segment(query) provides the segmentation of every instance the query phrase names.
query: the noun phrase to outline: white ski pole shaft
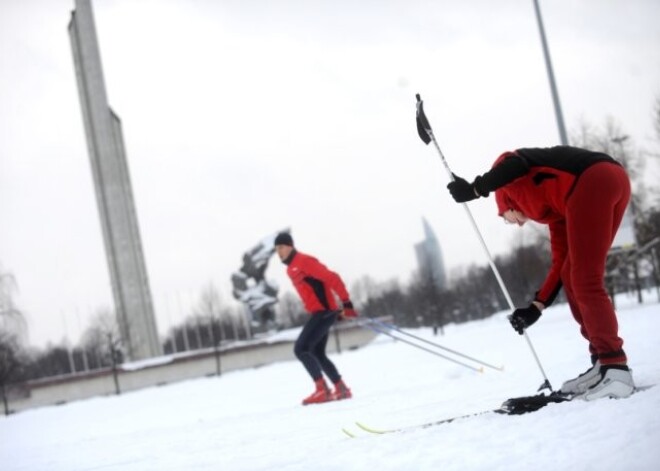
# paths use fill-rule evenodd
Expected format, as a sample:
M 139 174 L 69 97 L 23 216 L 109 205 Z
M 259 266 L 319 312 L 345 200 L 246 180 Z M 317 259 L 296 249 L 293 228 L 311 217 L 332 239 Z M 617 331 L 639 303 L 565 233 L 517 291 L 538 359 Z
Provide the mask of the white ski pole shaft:
M 459 365 L 477 372 L 483 373 L 483 367 L 478 368 L 447 356 L 437 352 L 393 334 L 384 327 L 380 327 L 377 325 L 370 322 L 361 322 L 358 324 L 362 327 L 367 328 L 375 332 L 384 334 L 395 340 L 400 341 L 411 346 Z
M 455 180 L 452 172 L 439 145 L 438 144 L 431 127 L 423 111 L 423 103 L 419 94 L 417 94 L 417 114 L 418 132 L 420 132 L 420 136 L 425 143 L 432 141 L 452 182 Z M 509 293 L 494 262 L 493 258 L 470 210 L 466 202 L 462 204 L 485 252 L 490 266 L 511 310 L 516 310 Z M 543 376 L 544 381 L 539 390 L 547 387 L 552 390 L 550 383 L 534 347 L 526 331 L 524 331 L 523 335 Z M 421 126 L 428 136 L 428 140 L 423 138 Z
M 485 252 L 492 271 L 495 276 L 510 309 L 515 311 L 515 306 L 497 267 L 480 230 L 479 229 L 472 213 L 466 203 L 462 203 L 470 221 Z M 552 391 L 549 380 L 526 330 L 524 330 L 523 335 L 542 374 L 545 381 L 541 388 L 548 386 Z M 431 131 L 430 136 L 434 144 L 440 155 L 444 165 L 447 170 L 452 181 L 455 179 L 434 136 Z
M 378 319 L 368 318 L 367 317 L 366 322 L 372 323 L 397 332 L 408 337 L 415 339 L 418 341 L 428 344 L 437 348 L 448 352 L 476 363 L 499 371 L 503 371 L 504 367 L 500 366 L 500 367 L 487 363 L 475 358 L 423 338 L 407 332 L 396 325 L 380 321 Z

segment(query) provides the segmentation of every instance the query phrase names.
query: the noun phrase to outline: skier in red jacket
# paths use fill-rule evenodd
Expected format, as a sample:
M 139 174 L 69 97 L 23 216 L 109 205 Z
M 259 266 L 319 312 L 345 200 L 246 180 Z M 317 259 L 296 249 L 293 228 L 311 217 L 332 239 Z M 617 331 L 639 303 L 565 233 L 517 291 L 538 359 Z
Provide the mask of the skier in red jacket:
M 604 397 L 627 397 L 634 391 L 634 384 L 618 329 L 616 314 L 605 289 L 604 276 L 607 255 L 631 195 L 630 181 L 623 167 L 611 157 L 605 154 L 568 146 L 559 146 L 550 148 L 524 148 L 502 154 L 490 170 L 470 183 L 458 176 L 447 186 L 456 202 L 466 202 L 494 192 L 499 214 L 508 222 L 520 225 L 532 220 L 549 226 L 552 255 L 551 267 L 545 280 L 528 307 L 516 309 L 509 318 L 513 328 L 520 334 L 540 318 L 542 310 L 550 305 L 563 285 L 572 314 L 580 326 L 581 334 L 588 340 L 592 366 L 584 373 L 562 385 L 561 391 L 589 400 Z
M 287 267 L 287 272 L 310 317 L 304 326 L 294 346 L 294 353 L 303 364 L 315 383 L 315 391 L 302 401 L 303 405 L 352 398 L 352 393 L 342 379 L 335 366 L 326 355 L 326 348 L 329 330 L 338 318 L 352 318 L 357 317 L 348 293 L 341 278 L 312 256 L 299 252 L 294 248 L 293 239 L 289 233 L 284 232 L 277 235 L 274 243 L 276 251 L 281 260 Z M 334 383 L 334 392 L 330 390 L 324 378 L 323 373 Z M 342 309 L 338 309 L 335 294 L 342 300 Z

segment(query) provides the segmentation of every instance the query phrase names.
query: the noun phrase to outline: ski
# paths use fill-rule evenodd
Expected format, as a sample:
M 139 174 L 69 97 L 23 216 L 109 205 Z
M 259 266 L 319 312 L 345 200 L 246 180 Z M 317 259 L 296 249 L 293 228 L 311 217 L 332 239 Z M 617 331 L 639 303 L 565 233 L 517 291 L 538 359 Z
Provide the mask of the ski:
M 492 414 L 511 415 L 519 415 L 536 411 L 551 403 L 569 402 L 578 397 L 564 395 L 559 392 L 553 392 L 548 395 L 542 394 L 508 399 L 499 408 L 472 413 L 428 422 L 404 427 L 385 429 L 379 429 L 356 421 L 355 424 L 359 429 L 370 434 L 379 435 L 412 431 L 433 427 L 465 419 Z M 646 385 L 644 386 L 635 387 L 633 394 L 647 390 L 655 385 Z M 343 427 L 342 432 L 352 439 L 357 437 L 355 433 Z
M 345 428 L 342 428 L 342 432 L 348 436 L 348 437 L 352 438 L 356 438 L 356 435 L 354 434 L 350 431 Z
M 508 414 L 508 412 L 502 409 L 494 409 L 448 418 L 442 419 L 424 423 L 399 428 L 385 429 L 380 429 L 372 427 L 361 422 L 355 422 L 355 425 L 361 430 L 370 434 L 380 435 L 405 432 L 424 429 L 450 423 L 456 421 L 473 417 L 491 414 Z M 350 438 L 357 438 L 356 434 L 346 428 L 342 428 L 342 432 Z
M 502 409 L 494 409 L 492 410 L 483 411 L 449 418 L 442 419 L 421 424 L 413 425 L 405 427 L 390 429 L 377 429 L 360 422 L 355 422 L 355 425 L 362 430 L 369 433 L 381 435 L 384 434 L 404 432 L 415 430 L 423 429 L 449 423 L 463 419 L 489 414 L 499 413 L 500 414 L 506 414 L 507 412 Z
M 490 414 L 516 415 L 534 411 L 546 405 L 551 402 L 561 402 L 570 400 L 571 399 L 552 392 L 552 394 L 547 396 L 543 394 L 535 396 L 514 398 L 506 400 L 500 408 L 471 413 L 467 414 L 399 428 L 387 429 L 378 429 L 367 425 L 362 422 L 355 422 L 355 425 L 362 430 L 369 433 L 378 435 L 403 432 L 428 428 L 450 423 L 460 420 Z M 344 428 L 343 432 L 351 438 L 355 438 L 355 434 Z

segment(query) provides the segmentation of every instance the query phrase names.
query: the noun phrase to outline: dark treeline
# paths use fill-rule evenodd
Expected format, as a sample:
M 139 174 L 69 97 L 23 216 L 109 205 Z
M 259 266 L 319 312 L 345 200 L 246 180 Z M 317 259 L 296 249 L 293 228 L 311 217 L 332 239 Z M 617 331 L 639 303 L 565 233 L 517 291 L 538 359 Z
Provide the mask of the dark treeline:
M 369 317 L 382 316 L 392 316 L 396 324 L 405 327 L 428 326 L 441 327 L 450 323 L 459 323 L 486 318 L 497 312 L 508 308 L 508 303 L 488 263 L 484 265 L 472 265 L 464 269 L 462 275 L 455 277 L 446 289 L 439 289 L 430 280 L 415 276 L 407 287 L 402 287 L 395 283 L 391 283 L 379 289 L 374 290 L 377 294 L 371 295 L 361 303 L 361 313 Z M 534 244 L 515 248 L 507 255 L 495 258 L 495 263 L 514 303 L 520 305 L 530 302 L 531 298 L 542 282 L 550 263 L 549 252 L 543 239 L 539 239 Z
M 113 330 L 108 330 L 94 323 L 84 335 L 81 343 L 73 347 L 68 347 L 63 345 L 49 346 L 43 349 L 33 349 L 23 348 L 15 341 L 10 350 L 14 352 L 12 373 L 11 377 L 13 382 L 20 382 L 47 377 L 72 374 L 106 368 L 110 368 L 126 360 L 112 319 Z M 249 339 L 252 335 L 249 326 L 233 317 L 226 316 L 219 318 L 192 313 L 183 323 L 172 328 L 162 344 L 164 353 L 171 354 L 220 346 L 233 341 Z M 105 313 L 103 317 L 107 322 L 109 313 Z M 6 343 L 0 337 L 0 347 Z M 4 362 L 0 357 L 0 365 Z M 2 372 L 0 367 L 0 377 Z
M 405 327 L 432 326 L 441 327 L 450 323 L 459 323 L 486 318 L 499 311 L 509 309 L 508 304 L 501 288 L 490 266 L 486 265 L 471 265 L 465 269 L 462 275 L 455 277 L 446 289 L 439 289 L 429 280 L 415 277 L 406 288 L 395 282 L 385 283 L 381 285 L 369 282 L 369 288 L 367 294 L 362 296 L 360 304 L 361 314 L 369 317 L 392 316 L 396 324 Z M 660 300 L 660 207 L 645 212 L 649 216 L 644 221 L 645 231 L 637 230 L 638 247 L 647 249 L 642 251 L 635 247 L 614 251 L 609 256 L 606 276 L 607 288 L 611 295 L 627 292 L 636 294 L 642 302 L 642 289 L 656 288 L 656 295 Z M 531 244 L 514 248 L 507 254 L 495 258 L 495 264 L 510 295 L 515 307 L 526 306 L 531 302 L 536 291 L 541 287 L 550 265 L 550 251 L 548 237 L 540 236 Z M 563 291 L 559 292 L 556 303 L 565 301 Z

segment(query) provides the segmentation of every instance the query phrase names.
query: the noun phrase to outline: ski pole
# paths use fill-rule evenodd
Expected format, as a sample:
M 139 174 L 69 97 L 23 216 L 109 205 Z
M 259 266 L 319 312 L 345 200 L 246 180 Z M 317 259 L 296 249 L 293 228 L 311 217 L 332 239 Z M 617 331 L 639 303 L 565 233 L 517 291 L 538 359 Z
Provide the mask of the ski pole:
M 432 141 L 438 152 L 451 181 L 455 180 L 453 173 L 450 168 L 441 149 L 440 149 L 429 122 L 423 110 L 423 102 L 419 94 L 416 94 L 417 103 L 416 106 L 416 121 L 418 133 L 423 142 L 428 145 Z M 466 202 L 462 204 L 487 256 L 489 264 L 493 272 L 511 310 L 516 310 L 509 293 L 503 281 L 482 235 L 470 210 Z M 523 333 L 526 341 L 541 372 L 545 382 L 539 387 L 539 391 L 546 388 L 552 391 L 551 385 L 529 337 L 525 329 Z
M 490 368 L 500 371 L 504 369 L 502 366 L 498 367 L 461 353 L 428 340 L 405 331 L 397 326 L 371 318 L 367 318 L 367 322 L 372 322 L 410 337 L 422 342 L 429 344 L 435 347 L 449 352 L 453 354 Z
M 400 337 L 398 337 L 389 332 L 384 328 L 379 327 L 369 323 L 361 322 L 358 324 L 362 327 L 365 327 L 374 331 L 375 332 L 384 334 L 394 339 L 429 353 L 435 355 L 444 359 L 480 373 L 483 373 L 483 368 L 477 368 L 439 353 L 422 346 L 409 341 Z

